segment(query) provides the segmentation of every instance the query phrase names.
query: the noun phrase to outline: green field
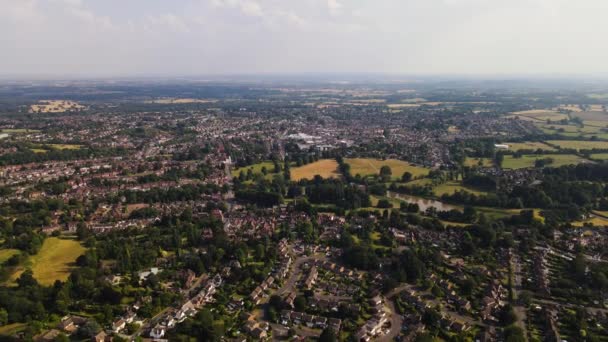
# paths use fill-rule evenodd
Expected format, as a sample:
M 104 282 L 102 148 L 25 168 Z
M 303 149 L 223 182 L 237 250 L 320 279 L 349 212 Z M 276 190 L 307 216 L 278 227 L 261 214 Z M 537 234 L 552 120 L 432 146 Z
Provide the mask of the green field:
M 539 149 L 547 151 L 555 151 L 555 148 L 546 144 L 542 142 L 508 142 L 504 144 L 506 144 L 509 146 L 509 150 L 517 151 L 522 150 L 533 150 L 535 151 Z
M 365 176 L 378 175 L 381 167 L 386 165 L 390 167 L 392 172 L 392 178 L 397 180 L 401 178 L 406 171 L 411 173 L 414 178 L 416 178 L 428 175 L 429 169 L 422 167 L 416 166 L 404 161 L 393 159 L 384 160 L 367 158 L 346 158 L 345 162 L 351 166 L 350 173 L 354 176 L 358 175 Z
M 598 160 L 608 160 L 608 153 L 599 153 L 597 154 L 592 154 L 590 155 L 591 159 Z
M 464 162 L 464 166 L 472 167 L 479 166 L 479 162 L 481 161 L 482 167 L 491 167 L 495 164 L 491 158 L 475 158 L 467 157 Z
M 233 177 L 238 177 L 242 170 L 246 175 L 249 169 L 252 171 L 253 175 L 262 174 L 262 168 L 266 168 L 268 174 L 264 178 L 271 179 L 275 175 L 274 170 L 274 163 L 271 161 L 266 161 L 245 167 L 233 169 L 232 172 Z
M 19 250 L 15 249 L 4 249 L 0 250 L 0 264 L 4 263 L 5 262 L 14 255 L 15 255 L 19 253 Z
M 608 114 L 607 112 L 599 111 L 584 111 L 586 112 L 581 112 L 573 113 L 573 115 L 583 120 L 587 121 L 596 121 L 608 123 Z
M 47 146 L 51 147 L 52 149 L 61 150 L 78 150 L 82 148 L 82 145 L 70 144 L 48 144 Z
M 504 160 L 502 164 L 502 168 L 507 169 L 512 169 L 527 168 L 534 167 L 536 159 L 551 158 L 555 161 L 548 166 L 557 167 L 565 165 L 576 164 L 587 161 L 586 160 L 575 155 L 568 154 L 564 155 L 554 154 L 552 155 L 524 155 L 520 158 L 515 158 L 511 155 L 505 155 Z
M 26 324 L 22 323 L 11 323 L 13 324 L 9 324 L 2 326 L 0 326 L 0 335 L 3 336 L 10 336 L 15 334 L 20 331 L 24 330 L 26 326 Z
M 608 219 L 601 217 L 594 217 L 587 219 L 588 220 L 572 222 L 572 225 L 577 227 L 581 227 L 587 225 L 592 225 L 598 227 L 608 227 Z
M 550 140 L 546 142 L 564 149 L 574 149 L 578 150 L 591 149 L 608 149 L 608 141 L 590 141 L 568 140 Z
M 537 122 L 546 122 L 547 120 L 552 121 L 558 121 L 568 119 L 568 115 L 560 113 L 553 110 L 548 110 L 540 109 L 538 110 L 531 110 L 515 112 L 511 113 L 510 117 L 517 117 L 522 120 Z
M 302 179 L 307 179 L 312 180 L 314 176 L 319 175 L 323 178 L 336 178 L 340 177 L 338 166 L 337 162 L 333 159 L 324 159 L 319 161 L 291 169 L 290 172 L 292 180 L 298 181 Z
M 16 134 L 27 133 L 37 133 L 41 132 L 39 130 L 23 129 L 4 129 L 0 130 L 1 133 L 12 133 Z
M 77 258 L 85 252 L 85 248 L 76 240 L 61 239 L 56 237 L 48 237 L 44 242 L 40 250 L 37 254 L 32 256 L 27 260 L 25 265 L 21 267 L 10 277 L 10 281 L 14 282 L 26 268 L 32 270 L 34 276 L 41 285 L 51 285 L 57 280 L 65 281 L 69 276 L 74 266 L 73 265 Z
M 481 195 L 485 195 L 488 193 L 481 191 L 477 190 L 467 187 L 463 186 L 460 181 L 450 181 L 439 185 L 433 188 L 433 192 L 434 192 L 436 196 L 441 196 L 445 194 L 451 195 L 457 191 L 465 191 L 477 195 L 477 196 Z

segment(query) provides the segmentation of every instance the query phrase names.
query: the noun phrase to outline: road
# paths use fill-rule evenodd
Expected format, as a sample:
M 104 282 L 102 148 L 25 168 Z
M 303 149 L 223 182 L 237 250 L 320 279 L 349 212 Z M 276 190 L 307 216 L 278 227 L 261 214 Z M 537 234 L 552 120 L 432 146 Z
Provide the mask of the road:
M 303 256 L 296 258 L 292 266 L 292 270 L 289 277 L 285 282 L 281 288 L 275 293 L 278 295 L 283 295 L 293 291 L 301 273 L 301 266 L 306 263 L 310 263 L 314 261 L 320 260 L 324 260 L 326 256 L 320 255 L 314 255 L 312 256 Z
M 513 304 L 513 308 L 516 314 L 517 318 L 516 324 L 523 330 L 525 336 L 527 336 L 527 329 L 526 325 L 527 317 L 526 309 L 522 302 L 519 299 L 519 292 L 522 286 L 522 269 L 519 255 L 512 255 L 512 261 L 510 266 L 513 272 L 513 286 L 512 290 L 515 301 Z
M 403 318 L 397 311 L 394 304 L 394 300 L 387 300 L 386 303 L 390 311 L 391 320 L 390 318 L 391 325 L 390 329 L 388 333 L 378 338 L 377 341 L 384 342 L 394 341 L 396 337 L 400 334 L 403 323 Z
M 455 311 L 448 310 L 443 303 L 436 299 L 426 300 L 426 302 L 429 303 L 433 306 L 437 306 L 441 305 L 442 311 L 452 318 L 459 321 L 464 322 L 471 326 L 473 325 L 486 326 L 486 324 L 469 316 L 465 316 Z M 389 292 L 386 297 L 391 299 L 407 289 L 414 290 L 418 293 L 424 298 L 426 296 L 433 296 L 428 290 L 421 291 L 413 285 L 409 284 L 403 284 Z

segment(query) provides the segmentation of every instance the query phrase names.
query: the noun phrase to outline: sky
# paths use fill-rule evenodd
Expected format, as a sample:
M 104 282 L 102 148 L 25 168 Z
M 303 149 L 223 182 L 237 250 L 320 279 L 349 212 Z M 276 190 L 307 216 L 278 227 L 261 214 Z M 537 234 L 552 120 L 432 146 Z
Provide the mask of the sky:
M 361 73 L 480 75 L 592 75 L 608 73 L 608 0 L 0 0 L 0 75 L 49 76 L 179 76 L 233 74 Z

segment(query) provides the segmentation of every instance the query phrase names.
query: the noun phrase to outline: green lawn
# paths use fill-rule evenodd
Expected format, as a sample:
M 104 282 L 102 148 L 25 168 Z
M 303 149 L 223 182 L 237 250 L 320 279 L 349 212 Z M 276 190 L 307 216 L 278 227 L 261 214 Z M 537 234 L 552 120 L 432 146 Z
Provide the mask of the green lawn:
M 595 154 L 591 154 L 591 159 L 600 160 L 608 160 L 608 153 L 599 153 Z
M 564 149 L 574 149 L 578 150 L 585 149 L 608 149 L 608 141 L 590 141 L 568 140 L 551 140 L 546 142 Z
M 512 169 L 527 168 L 534 167 L 536 159 L 551 158 L 555 161 L 548 166 L 557 167 L 565 165 L 576 164 L 587 161 L 582 158 L 575 155 L 567 154 L 563 155 L 557 154 L 553 154 L 551 155 L 524 155 L 520 158 L 515 158 L 511 155 L 505 155 L 502 165 L 503 169 Z
M 0 335 L 3 336 L 10 336 L 16 333 L 25 329 L 26 325 L 23 323 L 12 323 L 14 324 L 3 325 L 5 326 L 0 326 Z
M 544 143 L 540 142 L 508 142 L 504 144 L 506 144 L 509 146 L 509 150 L 515 151 L 524 150 L 537 150 L 539 149 L 547 151 L 555 151 L 555 148 L 552 147 Z
M 463 190 L 470 193 L 474 194 L 478 196 L 488 194 L 486 192 L 463 186 L 461 181 L 450 181 L 439 185 L 433 188 L 435 195 L 439 197 L 445 194 L 449 195 L 453 194 L 457 191 L 461 191 Z
M 250 169 L 254 175 L 262 174 L 262 168 L 266 168 L 268 174 L 264 178 L 271 179 L 275 175 L 274 170 L 274 163 L 271 161 L 266 161 L 259 163 L 255 164 L 245 167 L 233 169 L 232 172 L 233 177 L 238 177 L 240 172 L 243 171 L 245 176 Z
M 48 237 L 44 242 L 39 252 L 28 259 L 25 265 L 21 267 L 9 278 L 13 283 L 23 272 L 27 268 L 31 269 L 34 276 L 41 285 L 51 285 L 57 280 L 66 281 L 74 267 L 75 260 L 85 252 L 85 248 L 76 240 L 62 239 L 55 237 Z
M 298 181 L 302 179 L 306 179 L 311 180 L 317 175 L 318 175 L 325 179 L 332 178 L 338 178 L 341 176 L 338 170 L 338 163 L 333 159 L 324 159 L 315 162 L 304 165 L 299 167 L 291 168 L 290 173 L 292 180 Z
M 5 262 L 14 255 L 15 255 L 19 253 L 19 250 L 15 249 L 4 249 L 0 250 L 0 264 L 4 263 Z
M 406 171 L 411 173 L 414 178 L 416 178 L 428 175 L 430 170 L 427 168 L 416 166 L 404 161 L 393 159 L 384 160 L 368 158 L 346 158 L 345 162 L 351 166 L 350 172 L 354 177 L 358 174 L 362 176 L 378 175 L 382 166 L 390 166 L 392 173 L 392 179 L 399 180 Z
M 495 164 L 491 158 L 475 158 L 467 157 L 465 160 L 464 165 L 469 167 L 480 166 L 480 160 L 481 162 L 481 166 L 484 167 L 491 167 Z

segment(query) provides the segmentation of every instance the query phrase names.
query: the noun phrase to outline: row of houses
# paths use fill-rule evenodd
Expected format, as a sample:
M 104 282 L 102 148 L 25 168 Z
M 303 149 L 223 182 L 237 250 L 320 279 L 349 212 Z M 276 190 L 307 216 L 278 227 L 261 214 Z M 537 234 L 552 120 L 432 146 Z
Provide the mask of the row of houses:
M 273 276 L 268 276 L 262 283 L 253 290 L 249 297 L 256 305 L 260 303 L 264 295 L 264 291 L 268 289 L 271 285 L 273 285 L 275 280 Z
M 206 282 L 202 289 L 191 299 L 182 304 L 178 310 L 172 310 L 165 314 L 155 326 L 150 331 L 149 336 L 154 339 L 162 339 L 168 330 L 173 328 L 178 324 L 195 315 L 201 307 L 205 304 L 213 301 L 213 297 L 217 290 L 223 283 L 222 277 L 217 273 L 213 278 Z
M 332 328 L 333 332 L 339 332 L 341 328 L 342 320 L 335 318 L 327 318 L 322 316 L 318 316 L 294 311 L 286 310 L 281 311 L 281 324 L 287 326 L 292 325 L 304 325 L 310 328 L 324 329 L 328 327 Z

